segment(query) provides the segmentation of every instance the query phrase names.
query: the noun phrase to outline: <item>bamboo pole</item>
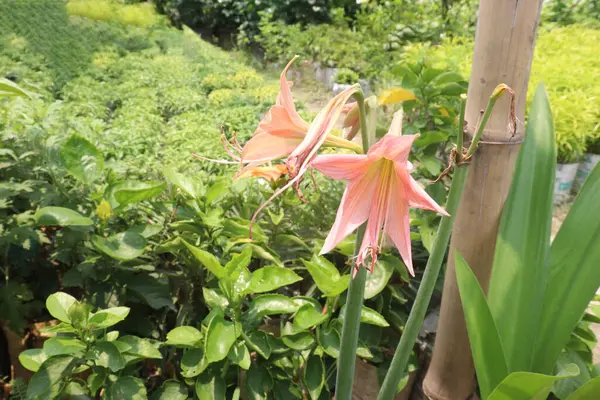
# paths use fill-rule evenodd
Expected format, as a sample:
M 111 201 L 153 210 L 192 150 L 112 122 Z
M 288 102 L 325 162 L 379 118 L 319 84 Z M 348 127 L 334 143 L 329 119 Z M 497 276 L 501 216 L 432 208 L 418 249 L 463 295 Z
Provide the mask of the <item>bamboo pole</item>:
M 485 129 L 482 141 L 470 165 L 465 190 L 456 215 L 444 285 L 438 329 L 431 363 L 423 384 L 424 393 L 434 400 L 460 400 L 468 398 L 474 390 L 475 384 L 474 370 L 462 308 L 456 280 L 453 254 L 456 249 L 464 256 L 486 291 L 488 286 L 500 217 L 508 192 L 516 159 L 524 134 L 524 125 L 518 122 L 515 137 L 509 128 L 510 106 L 509 96 L 504 96 L 498 102 Z M 516 113 L 518 120 L 524 121 L 527 88 L 542 0 L 481 0 L 466 110 L 467 132 L 472 135 L 480 115 L 496 85 L 503 82 L 515 90 L 516 97 Z

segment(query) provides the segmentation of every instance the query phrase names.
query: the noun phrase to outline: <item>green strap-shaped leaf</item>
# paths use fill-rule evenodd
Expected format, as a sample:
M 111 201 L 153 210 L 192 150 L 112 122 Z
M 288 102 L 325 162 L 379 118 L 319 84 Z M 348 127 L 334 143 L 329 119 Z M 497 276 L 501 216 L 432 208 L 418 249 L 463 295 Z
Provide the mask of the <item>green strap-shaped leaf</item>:
M 488 295 L 489 306 L 496 323 L 503 346 L 509 371 L 529 371 L 532 363 L 534 343 L 538 326 L 547 271 L 546 266 L 549 250 L 556 156 L 553 122 L 550 107 L 544 87 L 540 85 L 536 91 L 529 114 L 525 140 L 518 157 L 515 173 L 503 213 L 497 240 L 492 273 Z
M 486 400 L 546 400 L 551 390 L 554 383 L 559 380 L 578 375 L 579 371 L 578 367 L 574 364 L 569 364 L 565 369 L 555 376 L 526 372 L 514 372 L 507 376 L 495 389 Z
M 600 395 L 600 376 L 599 376 L 589 381 L 584 385 L 582 386 L 568 397 L 567 400 L 590 400 L 597 399 Z
M 600 213 L 598 208 L 600 204 L 600 164 L 592 170 L 551 246 L 548 279 L 540 327 L 535 349 L 534 370 L 544 373 L 550 373 L 561 350 L 568 341 L 571 333 L 600 285 Z
M 477 279 L 463 257 L 456 251 L 455 260 L 456 275 L 468 331 L 469 339 L 482 397 L 485 400 L 490 394 L 508 375 L 508 370 L 502 345 L 497 328 L 487 303 L 485 296 Z
M 5 97 L 3 96 L 10 97 L 17 96 L 28 97 L 29 99 L 30 95 L 26 91 L 13 82 L 9 80 L 4 78 L 0 78 L 0 97 Z

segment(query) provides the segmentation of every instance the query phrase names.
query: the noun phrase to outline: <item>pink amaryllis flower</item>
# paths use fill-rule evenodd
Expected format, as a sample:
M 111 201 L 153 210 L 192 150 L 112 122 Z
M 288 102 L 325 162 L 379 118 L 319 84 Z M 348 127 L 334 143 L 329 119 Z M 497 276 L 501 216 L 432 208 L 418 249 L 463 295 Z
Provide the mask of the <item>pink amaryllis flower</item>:
M 367 228 L 357 258 L 355 273 L 361 265 L 373 271 L 380 245 L 380 235 L 383 230 L 388 234 L 399 252 L 410 273 L 414 276 L 412 263 L 408 206 L 436 211 L 448 217 L 447 212 L 436 203 L 410 175 L 411 165 L 407 159 L 413 142 L 419 135 L 394 136 L 398 124 L 392 124 L 390 132 L 371 148 L 366 155 L 349 155 L 341 154 L 317 156 L 312 162 L 312 166 L 331 178 L 348 181 L 334 224 L 321 250 L 321 254 L 329 252 L 341 241 L 367 220 Z M 371 262 L 367 266 L 366 261 L 369 256 Z
M 330 133 L 332 126 L 325 130 L 318 130 L 314 121 L 310 124 L 301 118 L 295 107 L 291 91 L 292 82 L 287 80 L 286 75 L 292 64 L 299 56 L 295 56 L 285 67 L 280 76 L 280 90 L 275 103 L 261 120 L 251 139 L 242 147 L 234 136 L 231 141 L 223 137 L 224 149 L 234 160 L 218 160 L 210 159 L 194 153 L 195 157 L 209 161 L 226 164 L 238 164 L 242 166 L 235 178 L 244 176 L 245 172 L 268 162 L 289 156 L 295 159 L 302 151 L 307 154 L 307 148 L 317 146 L 345 148 L 358 152 L 362 152 L 361 146 Z M 336 101 L 326 106 L 325 115 L 319 114 L 321 122 L 334 121 L 338 118 L 338 108 L 343 106 L 340 101 Z M 353 88 L 337 95 L 335 99 L 348 98 L 348 91 L 353 93 L 357 89 Z M 297 176 L 296 167 L 292 167 L 291 177 Z
M 292 64 L 299 56 L 295 56 L 284 68 L 280 76 L 280 91 L 277 97 L 276 102 L 261 120 L 252 138 L 246 143 L 241 152 L 241 162 L 257 165 L 290 155 L 305 139 L 310 130 L 312 124 L 308 123 L 297 113 L 291 91 L 292 82 L 287 80 L 286 75 Z M 323 146 L 348 148 L 361 152 L 360 146 L 344 139 L 326 132 L 322 142 Z

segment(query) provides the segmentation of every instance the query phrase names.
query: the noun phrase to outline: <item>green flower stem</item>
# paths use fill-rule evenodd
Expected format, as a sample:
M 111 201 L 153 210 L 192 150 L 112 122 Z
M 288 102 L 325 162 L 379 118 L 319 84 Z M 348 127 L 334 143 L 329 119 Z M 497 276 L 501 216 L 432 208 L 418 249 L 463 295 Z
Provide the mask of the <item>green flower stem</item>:
M 461 97 L 459 122 L 458 127 L 457 137 L 457 141 L 456 145 L 459 156 L 462 157 L 462 151 L 464 139 L 464 122 L 465 118 L 466 100 L 466 95 L 462 93 Z
M 456 165 L 446 205 L 446 210 L 451 217 L 443 217 L 437 232 L 436 238 L 420 285 L 406 325 L 379 394 L 376 400 L 391 400 L 395 397 L 399 383 L 404 375 L 410 355 L 424 319 L 437 280 L 450 238 L 455 215 L 465 186 L 468 166 L 464 163 Z M 466 158 L 470 158 L 476 149 L 486 124 L 490 116 L 495 103 L 500 96 L 506 92 L 513 92 L 508 86 L 501 84 L 493 91 L 479 126 L 467 153 Z M 461 109 L 459 123 L 459 132 L 457 138 L 457 146 L 460 150 L 463 136 L 462 131 L 464 124 L 464 111 L 465 99 L 461 103 Z
M 465 185 L 467 173 L 467 165 L 461 165 L 455 169 L 453 178 L 447 202 L 446 209 L 450 216 L 442 218 L 430 256 L 409 317 L 389 369 L 377 398 L 379 400 L 390 400 L 395 397 L 399 383 L 404 375 L 411 352 L 423 322 L 441 267 L 451 233 L 455 214 Z
M 507 92 L 513 96 L 514 96 L 514 92 L 505 84 L 501 84 L 496 87 L 491 96 L 482 118 L 478 126 L 475 134 L 466 155 L 467 159 L 473 155 L 483 134 L 484 129 L 491 114 L 493 108 L 496 102 L 503 94 Z
M 360 324 L 360 318 L 363 302 L 365 284 L 367 276 L 367 272 L 366 268 L 361 266 L 354 277 L 350 281 L 346 300 L 345 311 L 342 329 L 340 352 L 337 371 L 335 396 L 336 400 L 351 400 L 356 358 L 356 354 Z M 358 104 L 362 144 L 365 155 L 369 148 L 369 132 L 367 129 L 367 115 L 365 105 L 363 92 L 360 90 L 354 94 Z M 363 239 L 366 228 L 366 222 L 358 228 L 356 237 L 354 255 L 356 257 Z M 375 129 L 375 125 L 373 124 L 368 128 Z

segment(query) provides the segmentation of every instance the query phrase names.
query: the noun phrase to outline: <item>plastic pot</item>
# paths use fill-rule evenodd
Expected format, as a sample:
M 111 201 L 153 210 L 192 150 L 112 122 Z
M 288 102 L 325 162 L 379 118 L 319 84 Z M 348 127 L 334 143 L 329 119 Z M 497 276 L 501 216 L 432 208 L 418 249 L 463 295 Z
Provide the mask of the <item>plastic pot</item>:
M 554 204 L 560 204 L 565 202 L 569 199 L 571 190 L 579 167 L 579 163 L 572 163 L 568 164 L 557 164 L 556 171 L 554 191 Z
M 572 188 L 574 192 L 578 192 L 581 187 L 593 169 L 600 161 L 600 154 L 586 153 L 584 158 L 580 164 L 578 169 L 574 183 Z

